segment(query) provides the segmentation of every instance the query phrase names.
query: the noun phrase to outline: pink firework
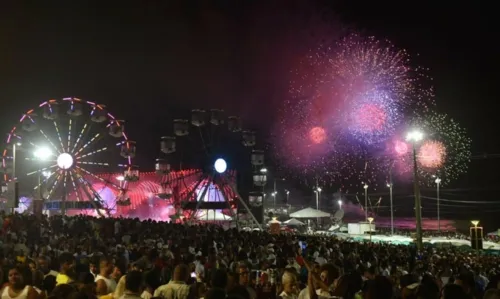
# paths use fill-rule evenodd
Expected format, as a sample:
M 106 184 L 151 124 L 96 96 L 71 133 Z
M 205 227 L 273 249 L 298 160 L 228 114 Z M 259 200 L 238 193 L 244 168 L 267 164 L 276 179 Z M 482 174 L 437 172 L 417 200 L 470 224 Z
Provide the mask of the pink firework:
M 410 148 L 408 144 L 406 142 L 398 140 L 397 139 L 394 143 L 394 151 L 398 156 L 402 156 L 407 154 L 408 153 Z
M 446 156 L 446 150 L 445 146 L 442 142 L 436 141 L 427 141 L 419 148 L 418 153 L 418 161 L 420 165 L 426 168 L 438 168 L 444 163 Z
M 354 129 L 359 132 L 372 133 L 380 130 L 386 125 L 387 115 L 384 109 L 375 104 L 366 103 L 361 105 L 354 111 L 353 115 Z
M 309 139 L 315 144 L 319 144 L 324 142 L 326 138 L 326 132 L 324 128 L 320 127 L 313 127 L 309 132 Z

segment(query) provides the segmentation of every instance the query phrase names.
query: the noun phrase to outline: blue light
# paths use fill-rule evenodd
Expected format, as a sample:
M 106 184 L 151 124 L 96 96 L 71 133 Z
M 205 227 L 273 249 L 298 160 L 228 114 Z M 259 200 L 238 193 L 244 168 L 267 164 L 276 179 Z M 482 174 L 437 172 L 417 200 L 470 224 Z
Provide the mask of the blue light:
M 221 174 L 225 172 L 227 168 L 227 164 L 225 160 L 221 158 L 219 158 L 215 161 L 214 166 L 215 170 L 219 173 Z

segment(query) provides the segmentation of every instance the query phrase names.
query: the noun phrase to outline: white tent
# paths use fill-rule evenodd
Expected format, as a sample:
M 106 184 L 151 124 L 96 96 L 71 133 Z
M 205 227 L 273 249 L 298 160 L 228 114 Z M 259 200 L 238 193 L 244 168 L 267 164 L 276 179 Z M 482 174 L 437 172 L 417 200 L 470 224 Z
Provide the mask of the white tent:
M 284 221 L 284 224 L 291 226 L 302 226 L 306 224 L 294 218 L 291 218 L 291 219 Z
M 231 221 L 232 217 L 226 215 L 216 210 L 199 210 L 196 215 L 196 219 L 200 221 Z
M 307 208 L 300 210 L 289 215 L 290 217 L 295 218 L 323 218 L 330 217 L 330 214 L 322 211 L 311 208 Z

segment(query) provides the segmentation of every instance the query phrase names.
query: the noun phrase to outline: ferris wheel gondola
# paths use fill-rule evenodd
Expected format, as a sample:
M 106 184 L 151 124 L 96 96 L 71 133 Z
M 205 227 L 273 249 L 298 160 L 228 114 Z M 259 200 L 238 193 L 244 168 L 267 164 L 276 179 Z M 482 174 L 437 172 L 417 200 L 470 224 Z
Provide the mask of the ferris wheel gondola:
M 127 188 L 126 182 L 138 179 L 138 172 L 133 166 L 136 149 L 135 142 L 128 139 L 124 127 L 124 121 L 118 119 L 108 112 L 106 106 L 72 97 L 49 100 L 22 114 L 18 125 L 14 126 L 8 134 L 5 148 L 2 153 L 2 161 L 1 168 L 4 182 L 17 181 L 24 193 L 30 193 L 37 199 L 44 200 L 46 208 L 60 210 L 63 215 L 68 210 L 95 209 L 100 215 L 112 213 L 115 206 L 125 195 Z M 118 170 L 124 171 L 125 182 L 117 182 L 114 177 L 107 177 L 100 174 Z M 103 198 L 102 194 L 112 188 L 113 198 Z
M 172 135 L 162 137 L 160 143 L 161 155 L 156 161 L 155 168 L 158 175 L 165 177 L 179 164 L 180 169 L 187 165 L 191 170 L 185 171 L 184 175 L 175 177 L 174 180 L 162 180 L 162 192 L 156 195 L 161 199 L 170 201 L 175 208 L 176 213 L 169 218 L 178 221 L 222 221 L 239 219 L 238 210 L 245 212 L 253 223 L 260 227 L 260 223 L 255 216 L 254 208 L 261 208 L 257 206 L 252 206 L 249 201 L 242 198 L 236 187 L 237 172 L 244 172 L 247 165 L 251 172 L 261 168 L 264 162 L 264 152 L 256 149 L 256 133 L 250 130 L 243 130 L 240 118 L 236 116 L 225 117 L 222 109 L 212 109 L 208 111 L 200 109 L 193 109 L 189 118 L 178 118 L 173 120 L 173 130 Z M 240 166 L 235 165 L 237 160 L 241 160 L 241 155 L 247 155 L 251 160 Z

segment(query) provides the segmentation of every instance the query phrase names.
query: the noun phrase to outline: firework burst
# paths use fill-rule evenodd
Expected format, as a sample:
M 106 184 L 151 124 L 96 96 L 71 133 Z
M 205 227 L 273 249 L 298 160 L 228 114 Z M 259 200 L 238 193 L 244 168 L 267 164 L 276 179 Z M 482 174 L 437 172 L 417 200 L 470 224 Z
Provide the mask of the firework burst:
M 441 184 L 448 184 L 455 179 L 461 174 L 467 171 L 471 154 L 470 150 L 471 146 L 471 141 L 467 136 L 465 129 L 461 127 L 458 123 L 444 114 L 429 111 L 425 115 L 416 117 L 413 122 L 413 126 L 424 132 L 424 139 L 421 143 L 416 145 L 417 160 L 420 177 L 420 182 L 424 185 L 433 185 L 436 176 L 441 177 Z M 399 172 L 402 176 L 410 174 L 413 168 L 412 161 L 412 145 L 401 140 L 396 140 L 389 149 Z
M 378 172 L 387 170 L 387 159 L 376 159 L 372 156 L 393 137 L 404 120 L 404 115 L 416 107 L 423 107 L 427 110 L 427 104 L 432 101 L 432 89 L 423 87 L 419 80 L 423 77 L 418 69 L 410 67 L 410 56 L 404 51 L 398 49 L 388 42 L 379 41 L 372 37 L 365 38 L 354 34 L 328 46 L 321 45 L 307 53 L 297 68 L 292 71 L 289 89 L 290 99 L 284 102 L 279 114 L 279 121 L 275 127 L 275 152 L 281 167 L 296 170 L 297 174 L 325 172 L 343 181 L 358 178 L 374 185 Z

